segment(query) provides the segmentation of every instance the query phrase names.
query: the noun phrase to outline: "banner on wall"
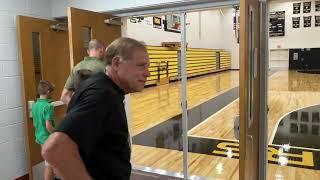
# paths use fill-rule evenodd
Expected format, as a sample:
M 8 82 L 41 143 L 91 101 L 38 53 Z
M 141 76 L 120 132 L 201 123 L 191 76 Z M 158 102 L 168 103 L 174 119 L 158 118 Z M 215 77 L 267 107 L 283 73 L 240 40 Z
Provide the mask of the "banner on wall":
M 320 27 L 320 16 L 315 16 L 315 27 Z
M 303 2 L 303 13 L 310 13 L 311 11 L 311 2 Z
M 239 38 L 240 22 L 240 17 L 239 10 L 239 6 L 234 6 L 233 9 L 233 27 L 234 33 L 237 43 L 239 43 Z
M 303 17 L 304 21 L 304 27 L 311 27 L 311 17 L 313 16 L 305 16 Z
M 292 28 L 300 28 L 300 17 L 292 17 Z
M 161 17 L 153 17 L 153 27 L 155 28 L 162 29 L 162 21 Z
M 237 24 L 237 18 L 234 12 L 233 19 L 233 30 L 236 30 Z
M 302 3 L 293 3 L 293 14 L 300 14 L 301 4 Z
M 315 1 L 315 11 L 320 11 L 320 1 Z
M 144 17 L 131 17 L 130 20 L 131 23 L 141 23 L 144 19 Z
M 273 12 L 270 12 L 269 27 L 269 35 L 270 37 L 283 36 L 285 35 L 285 11 L 277 11 Z

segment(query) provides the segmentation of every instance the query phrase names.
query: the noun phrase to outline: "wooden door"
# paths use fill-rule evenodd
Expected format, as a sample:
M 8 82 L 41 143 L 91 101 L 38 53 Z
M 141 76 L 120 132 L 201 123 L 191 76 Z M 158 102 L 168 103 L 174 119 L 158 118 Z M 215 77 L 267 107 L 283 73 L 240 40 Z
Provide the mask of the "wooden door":
M 37 85 L 40 79 L 47 80 L 55 84 L 55 89 L 53 93 L 52 100 L 59 100 L 65 82 L 70 71 L 70 64 L 68 40 L 68 31 L 54 31 L 49 27 L 59 22 L 23 16 L 18 16 L 17 19 L 19 46 L 19 55 L 22 78 L 22 83 L 24 114 L 26 134 L 26 142 L 29 164 L 29 176 L 32 177 L 32 167 L 43 160 L 40 153 L 40 146 L 35 143 L 34 129 L 32 120 L 29 116 L 28 107 L 28 101 L 35 100 L 37 97 Z M 59 107 L 55 108 L 55 117 L 57 121 L 61 120 L 64 115 L 66 107 Z
M 68 10 L 68 22 L 69 36 L 70 58 L 70 62 L 71 68 L 83 59 L 87 54 L 86 49 L 84 45 L 87 41 L 84 29 L 89 30 L 89 39 L 95 39 L 99 40 L 103 42 L 106 47 L 113 41 L 121 36 L 121 25 L 113 25 L 104 23 L 105 20 L 110 18 L 116 21 L 121 21 L 121 17 L 116 17 L 109 14 L 101 13 L 94 12 L 70 7 Z M 130 95 L 125 95 L 125 102 L 126 100 L 125 106 L 128 124 L 129 130 L 130 135 L 131 130 L 130 99 Z M 131 137 L 130 138 L 130 142 L 132 142 Z
M 258 0 L 240 0 L 240 81 L 240 179 L 245 180 L 266 179 L 266 157 L 267 145 L 266 140 L 267 134 L 266 101 L 267 64 L 265 52 L 268 46 L 265 46 L 266 38 L 266 20 L 265 2 L 261 2 Z
M 84 46 L 84 41 L 85 41 L 84 37 L 85 29 L 89 30 L 90 35 L 90 39 L 97 39 L 103 42 L 106 46 L 112 42 L 112 41 L 121 36 L 121 26 L 117 25 L 113 25 L 105 24 L 104 21 L 105 19 L 116 18 L 109 14 L 99 13 L 80 9 L 72 8 L 68 8 L 68 20 L 69 38 L 70 52 L 71 68 L 83 59 L 87 55 L 86 50 Z M 115 19 L 120 21 L 120 17 Z

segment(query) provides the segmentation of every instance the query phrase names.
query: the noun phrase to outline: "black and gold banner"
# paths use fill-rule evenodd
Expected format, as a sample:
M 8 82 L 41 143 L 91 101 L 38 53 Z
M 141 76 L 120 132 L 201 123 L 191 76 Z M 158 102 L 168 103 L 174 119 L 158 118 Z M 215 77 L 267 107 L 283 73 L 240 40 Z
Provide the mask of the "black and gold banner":
M 316 13 L 318 11 L 320 11 L 320 1 L 315 1 L 315 9 Z
M 303 17 L 304 21 L 304 27 L 311 27 L 311 20 L 312 16 L 305 16 Z
M 303 2 L 303 13 L 310 13 L 311 11 L 311 2 Z
M 160 17 L 153 17 L 153 27 L 155 28 L 162 29 L 162 18 Z
M 292 17 L 292 28 L 299 28 L 300 26 L 300 17 Z
M 301 4 L 302 3 L 293 3 L 293 14 L 300 14 Z
M 269 27 L 269 35 L 270 37 L 281 36 L 285 36 L 285 11 L 277 11 L 273 12 L 270 12 Z
M 320 16 L 315 16 L 315 27 L 320 27 Z

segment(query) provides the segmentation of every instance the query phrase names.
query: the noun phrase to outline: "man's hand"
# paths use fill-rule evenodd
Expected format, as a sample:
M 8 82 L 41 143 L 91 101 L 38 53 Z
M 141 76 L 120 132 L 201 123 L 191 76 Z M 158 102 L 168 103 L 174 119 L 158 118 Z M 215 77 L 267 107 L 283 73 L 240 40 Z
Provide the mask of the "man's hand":
M 80 156 L 77 145 L 67 134 L 59 132 L 54 132 L 56 133 L 51 134 L 44 145 L 42 149 L 42 155 L 45 160 L 50 164 L 59 176 L 61 178 L 65 180 L 75 180 L 73 179 L 82 180 L 90 180 L 92 179 L 87 171 L 85 166 Z
M 68 105 L 70 101 L 73 94 L 73 91 L 69 90 L 64 88 L 61 95 L 61 98 L 60 98 L 63 103 L 64 101 L 64 104 Z

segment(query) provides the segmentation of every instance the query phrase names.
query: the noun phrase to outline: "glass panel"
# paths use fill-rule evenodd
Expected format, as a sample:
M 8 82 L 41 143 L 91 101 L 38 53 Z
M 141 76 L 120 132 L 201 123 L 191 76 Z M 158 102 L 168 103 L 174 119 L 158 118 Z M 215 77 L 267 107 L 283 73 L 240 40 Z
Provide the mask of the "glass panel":
M 43 77 L 42 76 L 42 69 L 41 58 L 40 39 L 40 33 L 38 32 L 32 32 L 32 44 L 33 62 L 34 70 L 35 82 L 34 87 L 35 85 L 35 90 L 37 90 L 38 85 L 40 81 Z M 41 163 L 32 167 L 33 179 L 40 179 L 42 178 L 38 178 L 43 176 L 42 164 Z M 28 102 L 28 106 L 30 109 L 30 116 L 31 114 L 31 110 L 32 104 L 35 102 L 29 101 Z M 33 148 L 31 148 L 31 151 L 33 151 L 33 154 L 35 153 Z M 40 96 L 38 93 L 36 98 L 37 98 Z M 35 157 L 35 155 L 33 155 L 34 157 Z
M 299 71 L 294 69 L 290 70 L 283 68 L 281 69 L 270 66 L 268 96 L 269 96 L 268 111 L 269 140 L 268 138 L 269 147 L 274 149 L 273 151 L 281 154 L 275 158 L 269 159 L 268 169 L 272 169 L 277 166 L 277 171 L 273 173 L 269 173 L 269 178 L 275 178 L 281 176 L 286 177 L 289 175 L 283 172 L 288 166 L 293 169 L 298 167 L 303 169 L 306 175 L 312 179 L 319 179 L 319 175 L 311 173 L 320 169 L 317 165 L 319 162 L 316 158 L 319 154 L 320 147 L 318 142 L 320 137 L 319 133 L 320 93 L 318 80 L 320 76 L 319 74 L 315 74 L 310 70 Z M 298 157 L 301 159 L 290 161 L 294 157 Z M 273 61 L 272 57 L 270 57 L 270 61 Z M 307 157 L 312 161 L 311 164 Z M 309 156 L 305 156 L 307 152 Z M 289 59 L 290 64 L 292 59 Z M 286 152 L 282 154 L 279 152 Z M 299 173 L 295 175 L 300 176 Z
M 83 42 L 84 52 L 83 50 L 84 54 L 83 55 L 84 57 L 87 56 L 87 51 L 89 44 L 89 43 L 91 39 L 91 27 L 82 27 Z
M 42 78 L 41 73 L 41 64 L 40 47 L 40 33 L 38 32 L 32 32 L 32 44 L 33 58 L 34 68 L 35 80 L 35 84 L 36 88 L 34 89 L 37 89 L 37 86 Z
M 232 27 L 232 17 L 234 8 L 229 8 L 208 10 L 199 12 L 187 13 L 187 57 L 186 61 L 188 77 L 187 85 L 188 121 L 188 136 L 189 148 L 188 159 L 189 177 L 193 178 L 200 177 L 206 177 L 216 179 L 238 179 L 239 149 L 238 139 L 239 135 L 239 100 L 239 70 L 231 70 L 231 62 L 235 69 L 239 69 L 239 50 L 238 37 Z M 162 174 L 167 173 L 181 177 L 183 172 L 182 114 L 181 105 L 180 43 L 181 33 L 180 21 L 175 21 L 177 18 L 171 16 L 181 16 L 177 14 L 166 14 L 168 15 L 141 18 L 137 17 L 127 19 L 126 36 L 134 38 L 147 44 L 150 61 L 150 70 L 151 75 L 148 79 L 146 88 L 143 92 L 131 94 L 131 118 L 133 142 L 132 149 L 132 160 L 133 166 L 145 171 L 152 171 Z M 169 45 L 171 48 L 160 47 Z
M 318 40 L 314 38 L 307 39 L 306 37 L 314 37 L 312 32 L 302 26 L 311 22 L 303 21 L 296 21 L 295 17 L 288 19 L 286 17 L 301 13 L 310 10 L 310 2 L 302 3 L 293 3 L 288 1 L 279 3 L 269 2 L 269 12 L 270 17 L 269 30 L 269 69 L 268 92 L 268 133 L 269 155 L 272 148 L 273 158 L 269 156 L 268 173 L 268 179 L 277 179 L 280 177 L 284 179 L 299 179 L 300 176 L 304 179 L 320 179 L 319 154 L 320 147 L 319 143 L 320 135 L 319 127 L 320 123 L 320 85 L 319 81 L 320 75 L 319 69 L 320 65 L 319 61 L 320 49 L 316 46 L 310 45 Z M 293 11 L 286 11 L 276 8 L 276 6 L 290 5 Z M 275 42 L 275 38 L 284 42 L 296 36 L 302 37 L 298 39 L 293 38 L 289 44 Z M 311 30 L 318 28 L 312 26 L 308 28 Z M 291 35 L 291 30 L 297 30 L 299 29 L 299 33 L 294 31 Z M 288 20 L 295 24 L 287 22 Z
M 236 26 L 232 25 L 235 13 L 233 7 L 228 8 L 207 10 L 198 12 L 187 13 L 187 41 L 188 45 L 187 54 L 187 75 L 188 79 L 187 84 L 188 120 L 188 141 L 189 145 L 188 162 L 188 170 L 190 178 L 197 177 L 202 177 L 210 179 L 239 179 L 238 170 L 239 172 L 239 145 L 238 141 L 239 135 L 239 70 L 231 70 L 231 64 L 233 64 L 233 69 L 239 69 L 239 45 L 237 41 Z
M 150 17 L 134 17 L 126 19 L 126 36 L 145 42 L 148 50 L 150 61 L 150 65 L 149 69 L 151 76 L 147 79 L 145 91 L 131 94 L 131 122 L 132 126 L 131 133 L 133 138 L 132 153 L 132 161 L 133 167 L 145 171 L 151 171 L 156 173 L 174 175 L 182 177 L 183 163 L 181 117 L 180 87 L 181 85 L 178 74 L 178 49 L 180 42 L 179 23 L 176 18 L 170 18 L 171 25 L 167 27 L 167 20 L 173 15 L 161 15 Z M 169 46 L 171 47 L 164 47 L 164 45 Z

